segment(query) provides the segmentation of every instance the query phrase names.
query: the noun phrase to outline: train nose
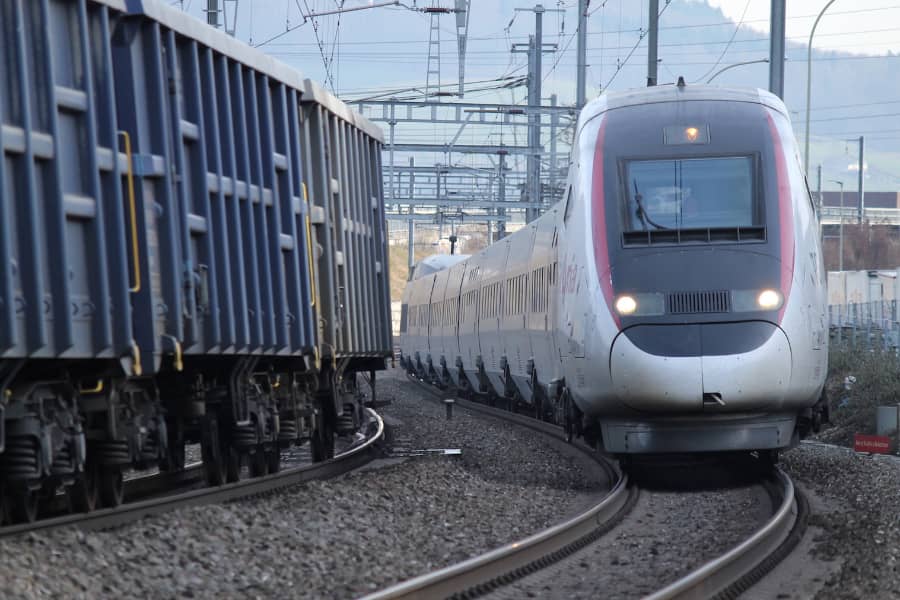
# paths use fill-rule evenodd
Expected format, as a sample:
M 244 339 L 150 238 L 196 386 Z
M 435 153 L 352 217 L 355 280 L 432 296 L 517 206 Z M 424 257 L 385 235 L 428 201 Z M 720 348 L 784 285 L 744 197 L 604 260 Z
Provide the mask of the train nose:
M 623 403 L 636 410 L 664 413 L 695 412 L 700 410 L 739 411 L 778 408 L 790 383 L 792 355 L 787 338 L 780 328 L 771 323 L 755 322 L 751 325 L 715 323 L 671 326 L 637 325 L 645 331 L 618 335 L 613 345 L 610 361 L 612 387 Z M 662 343 L 646 344 L 648 337 Z M 752 328 L 752 335 L 741 337 L 741 332 L 749 333 Z

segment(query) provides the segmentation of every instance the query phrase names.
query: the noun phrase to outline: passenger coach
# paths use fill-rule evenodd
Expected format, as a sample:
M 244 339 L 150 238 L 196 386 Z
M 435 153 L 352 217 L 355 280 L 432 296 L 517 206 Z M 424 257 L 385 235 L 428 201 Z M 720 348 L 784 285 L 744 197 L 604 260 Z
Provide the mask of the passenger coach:
M 565 199 L 536 221 L 461 263 L 409 282 L 401 338 L 404 365 L 417 374 L 530 408 L 541 418 L 553 418 L 616 454 L 727 451 L 760 451 L 773 456 L 828 418 L 824 396 L 828 343 L 825 313 L 825 278 L 815 210 L 804 178 L 786 107 L 777 97 L 763 90 L 676 85 L 603 95 L 582 110 L 572 153 Z

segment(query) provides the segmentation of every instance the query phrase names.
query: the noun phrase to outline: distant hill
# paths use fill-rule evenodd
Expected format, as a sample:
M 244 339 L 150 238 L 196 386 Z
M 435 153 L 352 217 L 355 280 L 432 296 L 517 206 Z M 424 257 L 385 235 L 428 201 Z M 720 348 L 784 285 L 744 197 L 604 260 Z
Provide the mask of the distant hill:
M 847 181 L 847 187 L 855 187 L 855 172 L 848 171 L 848 165 L 857 161 L 857 144 L 843 139 L 867 135 L 867 185 L 870 189 L 900 190 L 900 69 L 900 55 L 871 58 L 845 53 L 813 50 L 813 59 L 810 169 L 814 180 L 815 165 L 823 164 L 823 180 L 840 179 Z M 660 19 L 659 46 L 659 83 L 673 82 L 680 74 L 690 83 L 732 64 L 769 57 L 769 40 L 765 34 L 742 27 L 728 44 L 736 25 L 701 26 L 729 21 L 721 11 L 701 2 L 673 0 Z M 630 32 L 603 34 L 603 67 L 592 66 L 592 74 L 600 83 L 611 79 L 617 58 L 623 60 L 638 37 L 638 28 L 647 26 L 645 1 L 623 3 L 622 29 Z M 806 95 L 807 44 L 788 40 L 785 73 L 785 97 L 802 150 Z M 714 79 L 716 84 L 768 86 L 768 64 L 750 64 L 730 69 Z M 610 87 L 618 89 L 646 85 L 646 41 L 642 43 Z M 607 31 L 620 29 L 617 5 L 614 11 L 605 8 L 607 22 L 602 27 Z M 846 118 L 866 114 L 889 115 L 880 117 L 852 119 Z M 727 45 L 728 50 L 713 70 L 712 65 L 717 62 Z M 591 44 L 599 44 L 599 36 L 591 36 Z M 834 183 L 825 183 L 829 189 L 837 189 Z M 599 21 L 593 25 L 596 32 L 600 28 Z

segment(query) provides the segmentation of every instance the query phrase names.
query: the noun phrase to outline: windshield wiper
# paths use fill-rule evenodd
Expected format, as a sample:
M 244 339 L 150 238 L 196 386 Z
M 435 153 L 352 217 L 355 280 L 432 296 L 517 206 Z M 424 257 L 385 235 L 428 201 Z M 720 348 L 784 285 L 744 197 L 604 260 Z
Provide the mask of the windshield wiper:
M 657 229 L 669 229 L 668 227 L 660 225 L 654 221 L 652 219 L 644 207 L 642 201 L 642 197 L 639 192 L 636 179 L 633 179 L 633 182 L 635 194 L 635 198 L 638 208 L 636 212 L 642 223 L 644 230 L 647 230 L 647 223 L 648 223 Z

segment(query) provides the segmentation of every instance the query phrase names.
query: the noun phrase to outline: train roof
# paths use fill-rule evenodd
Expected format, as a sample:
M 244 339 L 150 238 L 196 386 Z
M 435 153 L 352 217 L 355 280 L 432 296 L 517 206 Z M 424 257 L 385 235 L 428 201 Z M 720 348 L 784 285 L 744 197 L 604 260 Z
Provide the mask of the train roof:
M 788 111 L 782 100 L 768 91 L 750 87 L 732 87 L 702 84 L 693 84 L 678 85 L 672 84 L 605 93 L 586 105 L 579 118 L 579 128 L 593 118 L 607 111 L 631 106 L 686 101 L 719 101 L 755 103 L 764 105 L 789 117 Z
M 418 279 L 425 276 L 451 267 L 469 258 L 471 255 L 456 254 L 452 255 L 442 254 L 436 254 L 427 257 L 419 261 L 414 267 L 412 279 Z

